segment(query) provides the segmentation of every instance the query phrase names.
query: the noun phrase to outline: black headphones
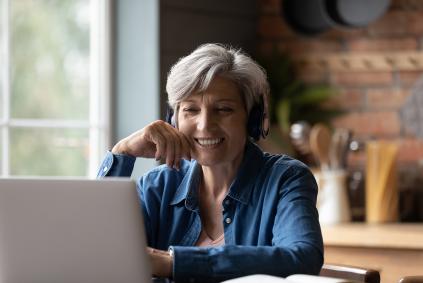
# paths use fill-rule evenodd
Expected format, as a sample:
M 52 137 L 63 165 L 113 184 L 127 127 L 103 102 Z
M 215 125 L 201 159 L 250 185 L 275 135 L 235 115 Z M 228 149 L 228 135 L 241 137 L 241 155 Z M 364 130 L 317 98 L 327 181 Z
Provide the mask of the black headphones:
M 264 101 L 262 96 L 260 96 L 259 102 L 254 104 L 251 110 L 248 118 L 247 127 L 248 134 L 254 141 L 258 141 L 260 138 L 264 138 L 268 135 L 269 129 L 264 129 L 265 112 L 264 107 Z M 174 111 L 169 105 L 167 109 L 165 121 L 174 127 L 176 127 L 174 115 Z
M 167 122 L 168 123 L 174 127 L 176 127 L 174 119 L 174 111 L 168 104 L 165 118 L 165 122 Z

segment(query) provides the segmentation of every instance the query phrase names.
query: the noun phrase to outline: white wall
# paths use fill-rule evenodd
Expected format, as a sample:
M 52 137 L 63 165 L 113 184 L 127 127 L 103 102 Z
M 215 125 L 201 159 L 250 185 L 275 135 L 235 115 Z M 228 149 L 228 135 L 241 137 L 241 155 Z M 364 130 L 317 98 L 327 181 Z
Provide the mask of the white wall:
M 143 0 L 120 0 L 115 2 L 115 47 L 115 64 L 114 111 L 114 142 L 126 136 L 147 124 L 159 118 L 160 114 L 159 76 L 159 1 Z M 138 159 L 132 177 L 140 176 L 157 163 L 153 160 Z

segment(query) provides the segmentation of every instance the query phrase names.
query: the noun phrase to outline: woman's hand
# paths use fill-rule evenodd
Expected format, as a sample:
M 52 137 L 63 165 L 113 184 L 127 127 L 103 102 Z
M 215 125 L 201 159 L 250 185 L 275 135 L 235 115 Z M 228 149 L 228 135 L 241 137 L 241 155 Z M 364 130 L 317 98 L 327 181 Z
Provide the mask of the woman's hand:
M 164 121 L 158 120 L 148 125 L 142 129 L 119 141 L 112 149 L 112 153 L 117 154 L 126 154 L 136 157 L 153 158 L 165 161 L 168 166 L 179 169 L 180 159 L 184 158 L 190 160 L 191 158 L 191 145 L 189 139 L 182 133 Z
M 156 277 L 161 277 L 168 278 L 172 277 L 173 260 L 169 252 L 155 249 L 148 247 L 147 250 L 148 255 L 149 253 L 152 269 L 152 275 Z

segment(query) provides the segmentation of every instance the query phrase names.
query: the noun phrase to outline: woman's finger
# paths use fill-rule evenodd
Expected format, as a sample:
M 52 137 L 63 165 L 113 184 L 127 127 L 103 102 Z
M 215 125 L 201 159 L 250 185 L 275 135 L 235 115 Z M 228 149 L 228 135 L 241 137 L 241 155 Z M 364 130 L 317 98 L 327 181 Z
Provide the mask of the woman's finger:
M 168 167 L 172 168 L 174 166 L 175 154 L 175 140 L 174 129 L 169 127 L 162 127 L 160 132 L 163 137 L 163 142 L 164 142 L 166 146 L 166 150 L 162 156 L 161 155 L 163 161 L 164 160 Z
M 191 160 L 191 150 L 193 146 L 192 145 L 190 141 L 186 136 L 186 135 L 180 132 L 179 131 L 180 140 L 181 138 L 182 151 L 181 156 L 186 158 L 187 160 Z
M 180 161 L 182 157 L 181 155 L 183 151 L 181 138 L 178 132 L 174 132 L 175 147 L 174 156 L 174 168 L 178 170 L 180 169 Z
M 166 153 L 167 151 L 166 147 L 167 147 L 165 140 L 165 136 L 163 136 L 159 128 L 155 128 L 155 127 L 151 129 L 150 134 L 150 140 L 154 143 L 156 147 L 156 151 L 155 156 L 156 161 L 161 160 L 161 159 L 166 157 Z
M 168 167 L 179 169 L 180 167 L 180 161 L 182 158 L 191 159 L 191 155 L 192 145 L 189 139 L 184 134 L 180 132 L 176 129 L 168 124 L 162 121 L 156 121 L 148 126 L 145 131 L 147 139 L 153 144 L 155 148 L 155 152 L 154 156 L 157 160 L 161 160 L 166 163 Z

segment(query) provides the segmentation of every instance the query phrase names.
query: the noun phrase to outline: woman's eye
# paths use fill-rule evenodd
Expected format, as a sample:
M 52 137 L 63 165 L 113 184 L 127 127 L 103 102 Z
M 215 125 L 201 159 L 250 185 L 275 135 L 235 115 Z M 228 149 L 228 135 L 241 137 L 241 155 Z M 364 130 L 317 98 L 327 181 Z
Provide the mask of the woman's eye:
M 216 109 L 220 112 L 228 112 L 228 113 L 233 111 L 233 109 L 228 107 L 221 107 Z
M 191 108 L 187 107 L 189 108 L 183 108 L 183 112 L 192 113 L 196 112 L 199 110 L 195 108 Z

